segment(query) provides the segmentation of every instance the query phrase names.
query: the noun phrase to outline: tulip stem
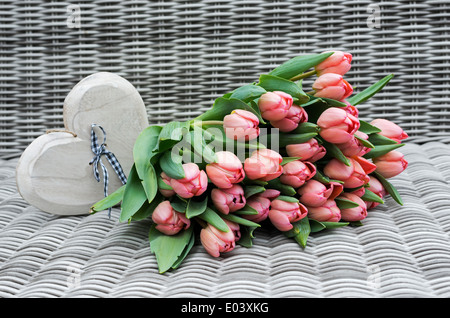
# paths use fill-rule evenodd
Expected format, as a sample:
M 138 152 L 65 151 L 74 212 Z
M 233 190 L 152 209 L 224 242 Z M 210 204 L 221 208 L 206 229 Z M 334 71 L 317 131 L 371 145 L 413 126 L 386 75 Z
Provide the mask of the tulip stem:
M 202 127 L 206 125 L 223 125 L 223 121 L 217 121 L 219 120 L 213 121 L 215 120 L 207 121 L 196 120 L 191 123 L 191 126 L 198 126 Z
M 312 71 L 301 74 L 294 77 L 289 80 L 294 81 L 295 81 L 303 79 L 307 77 L 309 77 L 316 74 L 317 72 L 314 70 L 312 70 Z

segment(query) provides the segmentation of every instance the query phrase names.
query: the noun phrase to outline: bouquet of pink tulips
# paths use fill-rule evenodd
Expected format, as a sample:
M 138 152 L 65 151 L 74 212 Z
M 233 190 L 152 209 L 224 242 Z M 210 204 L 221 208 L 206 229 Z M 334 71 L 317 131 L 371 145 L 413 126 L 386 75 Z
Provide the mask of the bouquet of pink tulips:
M 192 120 L 181 122 L 171 122 L 163 126 L 150 126 L 141 133 L 133 147 L 134 165 L 129 174 L 127 184 L 94 205 L 91 212 L 101 211 L 121 203 L 120 221 L 152 220 L 149 237 L 151 251 L 155 254 L 161 273 L 178 267 L 188 254 L 199 234 L 200 242 L 213 258 L 233 250 L 237 244 L 250 248 L 256 231 L 260 226 L 272 226 L 305 247 L 310 233 L 345 226 L 359 226 L 369 210 L 382 203 L 385 196 L 389 195 L 401 205 L 401 199 L 396 189 L 387 179 L 400 174 L 408 166 L 404 156 L 396 150 L 408 136 L 396 123 L 383 119 L 377 119 L 369 123 L 359 119 L 357 105 L 366 101 L 383 88 L 394 75 L 389 75 L 352 97 L 353 87 L 342 77 L 350 70 L 352 57 L 349 53 L 337 51 L 295 57 L 267 74 L 261 75 L 258 82 L 243 86 L 215 100 L 211 109 Z M 311 92 L 305 93 L 303 89 L 303 78 L 316 76 Z

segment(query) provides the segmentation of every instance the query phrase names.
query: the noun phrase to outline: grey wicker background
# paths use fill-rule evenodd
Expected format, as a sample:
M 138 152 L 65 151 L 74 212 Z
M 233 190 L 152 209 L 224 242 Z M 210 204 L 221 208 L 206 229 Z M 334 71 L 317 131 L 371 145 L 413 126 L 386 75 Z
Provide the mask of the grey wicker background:
M 450 124 L 449 119 L 450 33 L 450 2 L 446 0 L 410 1 L 406 0 L 378 1 L 360 0 L 268 1 L 260 0 L 238 1 L 227 0 L 167 1 L 64 1 L 0 1 L 0 297 L 241 297 L 406 297 L 450 297 Z M 146 105 L 151 123 L 164 123 L 171 120 L 192 118 L 211 106 L 214 99 L 238 86 L 255 81 L 260 74 L 299 54 L 317 53 L 331 49 L 343 49 L 354 54 L 353 67 L 347 77 L 358 92 L 391 72 L 397 75 L 381 93 L 360 107 L 361 117 L 367 120 L 377 117 L 389 118 L 400 124 L 411 137 L 403 151 L 410 163 L 406 172 L 393 180 L 406 204 L 401 208 L 388 197 L 387 204 L 372 211 L 361 228 L 346 228 L 311 237 L 309 246 L 305 250 L 275 231 L 265 230 L 256 233 L 255 245 L 252 249 L 239 248 L 218 259 L 212 259 L 198 244 L 178 270 L 160 275 L 147 241 L 148 221 L 124 224 L 117 222 L 118 210 L 114 208 L 111 220 L 103 213 L 88 216 L 56 217 L 30 206 L 17 194 L 14 169 L 19 155 L 29 143 L 48 129 L 62 127 L 62 104 L 69 91 L 83 77 L 99 71 L 110 71 L 125 77 L 138 89 Z M 69 4 L 79 5 L 81 12 L 81 28 L 68 28 L 67 22 Z M 380 28 L 368 28 L 368 5 L 380 5 Z

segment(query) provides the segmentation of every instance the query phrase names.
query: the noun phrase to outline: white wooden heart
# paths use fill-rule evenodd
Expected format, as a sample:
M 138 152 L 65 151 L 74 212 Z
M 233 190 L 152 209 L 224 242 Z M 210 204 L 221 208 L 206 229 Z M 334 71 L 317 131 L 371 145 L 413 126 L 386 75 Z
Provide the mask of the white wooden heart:
M 95 123 L 103 127 L 107 135 L 106 148 L 115 155 L 127 176 L 133 164 L 133 149 L 134 143 L 140 132 L 149 125 L 145 106 L 140 95 L 133 85 L 123 78 L 115 74 L 106 72 L 100 72 L 87 77 L 78 83 L 67 96 L 64 103 L 63 112 L 65 130 L 72 132 L 53 132 L 42 135 L 32 142 L 26 149 L 19 160 L 16 170 L 16 181 L 18 190 L 22 197 L 30 204 L 44 211 L 59 215 L 77 215 L 88 214 L 91 206 L 104 197 L 103 182 L 103 176 L 100 166 L 99 169 L 101 182 L 97 182 L 93 174 L 93 168 L 89 163 L 94 156 L 90 146 L 91 124 Z M 109 176 L 108 192 L 112 193 L 122 185 L 114 170 L 103 155 L 102 160 L 108 170 Z M 103 140 L 103 135 L 100 130 L 96 130 L 100 145 Z

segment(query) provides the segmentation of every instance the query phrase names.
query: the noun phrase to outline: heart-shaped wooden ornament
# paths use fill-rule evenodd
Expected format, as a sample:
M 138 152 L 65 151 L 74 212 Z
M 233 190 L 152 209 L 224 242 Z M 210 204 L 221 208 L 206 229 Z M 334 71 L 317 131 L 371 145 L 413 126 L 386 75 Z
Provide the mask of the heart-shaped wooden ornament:
M 91 125 L 96 124 L 103 127 L 107 135 L 106 148 L 115 155 L 127 176 L 133 164 L 133 146 L 138 136 L 149 124 L 144 102 L 135 87 L 125 79 L 115 74 L 106 72 L 99 72 L 85 78 L 76 85 L 65 99 L 63 111 L 64 123 L 66 132 L 49 132 L 37 138 L 26 148 L 19 160 L 16 170 L 16 181 L 18 190 L 22 197 L 30 204 L 44 211 L 59 215 L 77 215 L 88 214 L 91 206 L 104 197 L 103 176 L 102 170 L 99 166 L 100 177 L 101 183 L 94 178 L 93 168 L 89 163 L 95 154 L 91 151 Z M 105 157 L 103 155 L 102 160 L 108 171 L 109 177 L 108 190 L 110 194 L 120 187 L 122 183 Z M 101 130 L 96 130 L 99 145 L 103 142 L 103 136 Z

